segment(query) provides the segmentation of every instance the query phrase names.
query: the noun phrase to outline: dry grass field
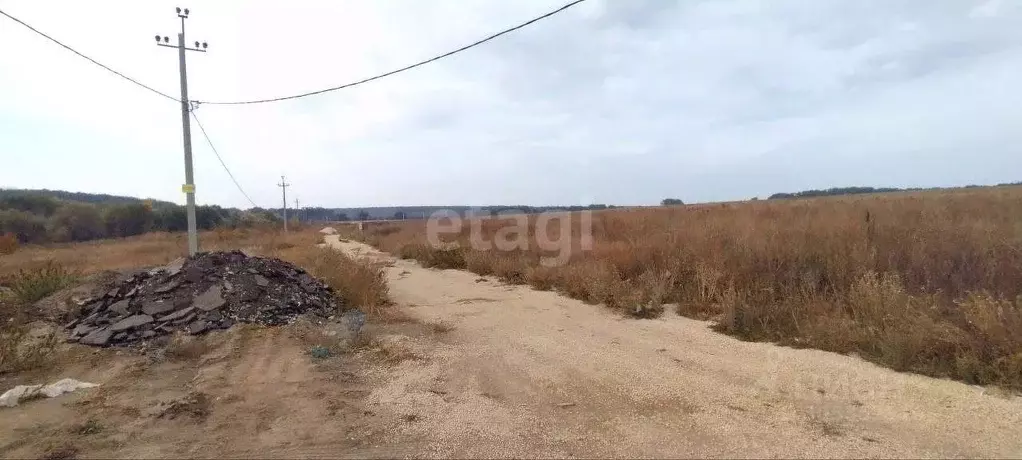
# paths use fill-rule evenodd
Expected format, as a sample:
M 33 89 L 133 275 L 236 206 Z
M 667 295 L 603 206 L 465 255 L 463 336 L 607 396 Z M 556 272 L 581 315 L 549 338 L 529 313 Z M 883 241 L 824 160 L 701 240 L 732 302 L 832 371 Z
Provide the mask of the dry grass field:
M 961 190 L 607 211 L 592 215 L 592 250 L 578 251 L 581 219 L 572 219 L 575 250 L 566 264 L 552 268 L 538 264 L 543 252 L 534 244 L 524 251 L 473 250 L 468 243 L 470 226 L 444 240 L 461 242 L 459 249 L 430 246 L 423 222 L 388 224 L 368 229 L 363 239 L 379 248 L 438 268 L 464 268 L 483 275 L 494 275 L 506 282 L 557 290 L 569 296 L 644 317 L 660 315 L 667 304 L 681 315 L 716 320 L 716 330 L 745 339 L 854 354 L 890 368 L 1022 390 L 1022 187 L 997 187 Z M 479 222 L 483 234 L 490 242 L 509 221 L 493 219 Z M 530 225 L 529 241 L 535 242 L 535 225 Z
M 371 318 L 360 335 L 341 341 L 341 323 L 300 321 L 281 327 L 242 325 L 203 335 L 177 334 L 165 345 L 138 351 L 63 343 L 61 329 L 81 289 L 93 289 L 138 268 L 164 263 L 185 253 L 184 235 L 161 234 L 69 245 L 23 246 L 0 258 L 0 388 L 67 377 L 100 384 L 100 388 L 23 403 L 0 418 L 0 458 L 157 457 L 560 457 L 766 456 L 783 457 L 1004 457 L 1020 451 L 1016 432 L 1021 401 L 1000 388 L 980 388 L 895 372 L 838 354 L 744 342 L 711 331 L 708 326 L 742 338 L 856 354 L 893 368 L 1018 389 L 1020 317 L 1012 281 L 1018 278 L 1017 189 L 987 189 L 949 193 L 621 210 L 592 215 L 593 247 L 583 252 L 579 218 L 571 225 L 573 250 L 565 265 L 547 268 L 537 263 L 544 252 L 534 247 L 511 252 L 441 249 L 429 245 L 423 223 L 373 224 L 364 239 L 428 266 L 466 268 L 486 276 L 455 270 L 433 270 L 374 251 L 365 244 L 305 229 L 287 234 L 261 229 L 202 233 L 202 249 L 236 249 L 291 260 L 328 282 L 346 305 L 362 307 Z M 507 233 L 507 222 L 488 220 L 475 223 L 488 240 Z M 613 307 L 606 311 L 529 285 Z M 676 317 L 675 313 L 716 320 L 713 324 Z M 465 241 L 473 227 L 448 239 Z M 630 320 L 622 315 L 667 318 Z
M 386 286 L 381 277 L 379 267 L 372 267 L 346 257 L 334 251 L 317 248 L 316 244 L 322 240 L 316 229 L 307 228 L 287 233 L 274 229 L 243 229 L 200 232 L 201 251 L 241 249 L 257 255 L 276 257 L 296 263 L 328 281 L 350 305 L 358 305 L 373 311 L 386 303 Z M 0 285 L 13 284 L 16 278 L 56 267 L 69 275 L 89 275 L 109 270 L 116 271 L 164 264 L 176 258 L 186 255 L 187 241 L 186 234 L 157 232 L 134 237 L 65 244 L 31 245 L 20 248 L 12 254 L 0 257 Z

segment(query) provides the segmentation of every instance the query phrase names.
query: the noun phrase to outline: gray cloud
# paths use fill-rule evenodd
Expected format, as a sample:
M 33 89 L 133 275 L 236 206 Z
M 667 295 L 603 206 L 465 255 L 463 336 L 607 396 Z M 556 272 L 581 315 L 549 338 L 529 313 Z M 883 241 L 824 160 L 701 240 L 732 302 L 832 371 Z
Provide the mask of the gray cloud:
M 591 0 L 564 13 L 455 57 L 383 80 L 322 97 L 251 109 L 202 108 L 240 177 L 262 185 L 285 169 L 302 188 L 303 201 L 326 205 L 419 204 L 573 204 L 591 201 L 627 204 L 650 203 L 669 195 L 692 201 L 740 199 L 805 188 L 851 185 L 920 186 L 1015 181 L 1022 162 L 1016 125 L 1022 114 L 1018 75 L 1022 74 L 1022 7 L 1017 2 L 781 0 L 631 1 Z M 252 53 L 265 42 L 225 44 L 228 60 L 201 64 L 197 94 L 221 94 L 226 98 L 302 90 L 367 76 L 440 52 L 554 7 L 555 1 L 467 3 L 451 2 L 353 2 L 342 8 L 326 2 L 308 2 L 299 10 L 282 13 L 281 26 L 308 45 L 297 54 L 270 46 L 276 64 L 270 69 Z M 243 30 L 255 30 L 273 19 L 247 10 Z M 209 199 L 239 205 L 229 187 L 216 186 Z M 201 173 L 218 185 L 217 166 L 209 162 Z M 358 27 L 357 40 L 330 37 Z M 253 192 L 263 201 L 275 200 L 272 190 Z M 0 182 L 23 176 L 23 172 L 0 173 Z M 284 165 L 270 163 L 282 151 L 287 151 Z

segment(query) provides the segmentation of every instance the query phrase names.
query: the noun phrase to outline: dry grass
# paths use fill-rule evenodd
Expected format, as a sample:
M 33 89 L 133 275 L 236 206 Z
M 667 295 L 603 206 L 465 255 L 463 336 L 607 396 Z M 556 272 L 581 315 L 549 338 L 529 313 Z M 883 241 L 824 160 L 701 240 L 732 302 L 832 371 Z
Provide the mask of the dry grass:
M 36 270 L 51 264 L 56 264 L 68 270 L 89 274 L 105 270 L 116 270 L 129 269 L 166 263 L 176 258 L 187 255 L 187 236 L 183 233 L 172 233 L 157 232 L 133 237 L 74 243 L 23 246 L 15 253 L 0 257 L 0 285 L 7 278 L 22 270 Z M 260 254 L 269 254 L 281 247 L 286 247 L 316 244 L 316 233 L 310 230 L 285 234 L 275 229 L 230 229 L 200 232 L 200 250 L 206 251 L 234 249 L 241 249 Z
M 12 254 L 18 250 L 19 243 L 15 235 L 11 233 L 7 233 L 5 234 L 0 234 L 0 255 L 8 255 Z
M 57 335 L 51 332 L 38 336 L 33 336 L 31 330 L 28 326 L 19 324 L 0 325 L 0 375 L 28 371 L 47 367 L 55 360 L 56 350 L 59 344 L 59 339 Z
M 593 248 L 588 251 L 574 250 L 565 266 L 540 268 L 534 228 L 530 228 L 530 249 L 509 252 L 472 250 L 468 244 L 469 229 L 444 241 L 462 241 L 461 249 L 433 249 L 427 243 L 422 222 L 397 223 L 367 230 L 365 240 L 381 249 L 440 268 L 461 268 L 542 289 L 554 289 L 587 302 L 604 304 L 636 316 L 656 316 L 669 304 L 686 316 L 714 320 L 719 331 L 746 339 L 855 354 L 895 369 L 1022 389 L 1022 187 L 996 187 L 953 191 L 720 204 L 607 211 L 593 214 Z M 482 232 L 490 241 L 505 221 L 482 221 Z M 571 229 L 576 250 L 580 239 L 579 219 L 574 219 Z
M 344 306 L 361 308 L 369 317 L 378 317 L 383 309 L 390 304 L 384 268 L 383 264 L 366 258 L 354 258 L 336 250 L 305 245 L 278 252 L 277 257 L 291 262 L 303 267 L 332 287 Z

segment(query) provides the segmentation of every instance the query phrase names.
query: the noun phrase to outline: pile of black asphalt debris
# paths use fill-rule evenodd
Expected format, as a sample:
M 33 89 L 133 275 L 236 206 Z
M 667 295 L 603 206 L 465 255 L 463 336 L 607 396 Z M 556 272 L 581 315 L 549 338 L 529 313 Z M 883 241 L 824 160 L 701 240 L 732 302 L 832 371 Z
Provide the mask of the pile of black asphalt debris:
M 176 259 L 167 265 L 131 274 L 117 283 L 104 295 L 83 300 L 79 317 L 66 326 L 70 333 L 69 341 L 96 346 L 130 346 L 175 333 L 200 334 L 213 330 L 229 328 L 238 323 L 255 323 L 270 326 L 289 324 L 300 316 L 312 314 L 326 319 L 336 314 L 339 306 L 331 288 L 302 269 L 279 259 L 250 256 L 240 251 L 200 253 L 193 257 Z

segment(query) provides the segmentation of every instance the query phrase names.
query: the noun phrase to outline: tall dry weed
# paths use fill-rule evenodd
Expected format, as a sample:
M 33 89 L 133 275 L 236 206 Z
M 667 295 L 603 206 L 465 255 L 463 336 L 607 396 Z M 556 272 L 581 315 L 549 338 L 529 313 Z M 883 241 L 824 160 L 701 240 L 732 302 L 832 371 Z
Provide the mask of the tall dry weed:
M 322 279 L 333 288 L 344 309 L 349 308 L 360 308 L 371 316 L 379 315 L 389 303 L 389 292 L 383 264 L 366 258 L 354 258 L 332 248 L 302 247 L 301 248 L 284 254 L 283 258 L 305 268 L 314 275 Z
M 593 250 L 575 251 L 565 265 L 547 270 L 536 269 L 541 252 L 534 244 L 527 250 L 509 252 L 468 250 L 468 229 L 458 237 L 465 243 L 451 267 L 463 267 L 481 274 L 494 274 L 509 282 L 526 283 L 640 316 L 654 316 L 663 310 L 656 305 L 676 304 L 679 314 L 717 320 L 717 330 L 744 338 L 856 354 L 893 368 L 950 377 L 976 383 L 1022 388 L 1022 327 L 1016 327 L 1022 281 L 1022 187 L 997 187 L 951 191 L 910 193 L 619 210 L 595 213 L 592 220 Z M 426 243 L 424 222 L 403 222 L 375 235 L 370 228 L 365 239 L 380 248 L 436 267 L 441 259 Z M 492 240 L 501 227 L 499 220 L 483 221 L 483 237 Z M 581 235 L 576 218 L 571 232 L 577 243 Z

